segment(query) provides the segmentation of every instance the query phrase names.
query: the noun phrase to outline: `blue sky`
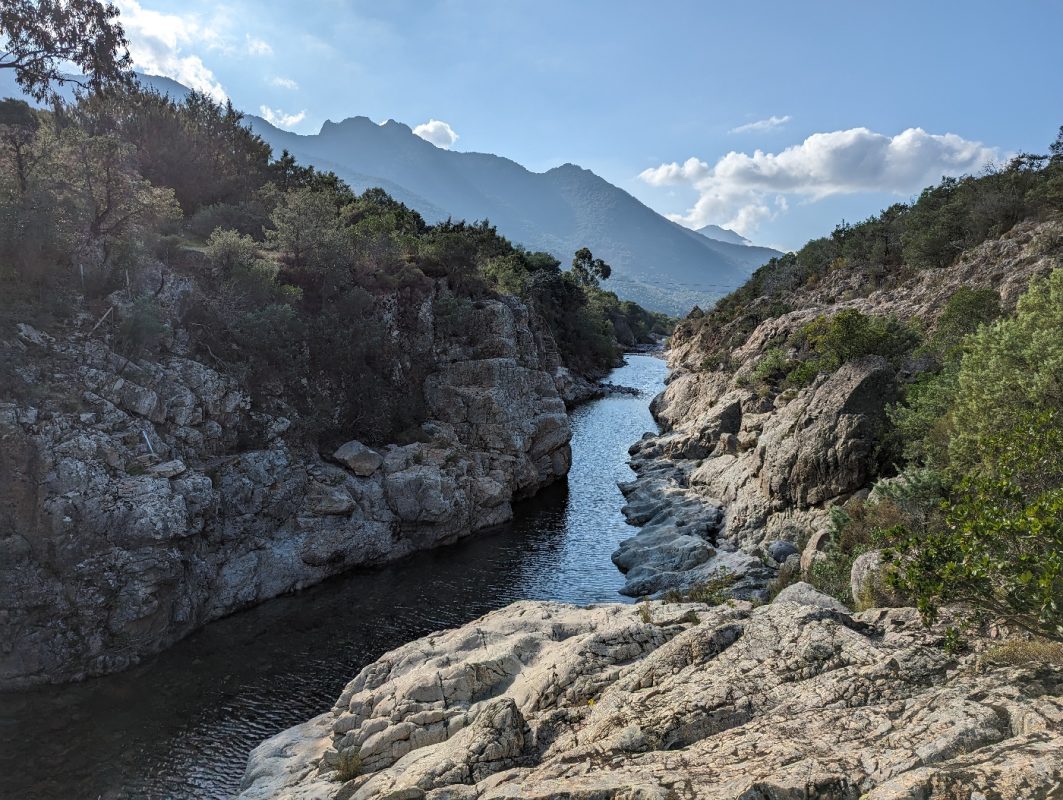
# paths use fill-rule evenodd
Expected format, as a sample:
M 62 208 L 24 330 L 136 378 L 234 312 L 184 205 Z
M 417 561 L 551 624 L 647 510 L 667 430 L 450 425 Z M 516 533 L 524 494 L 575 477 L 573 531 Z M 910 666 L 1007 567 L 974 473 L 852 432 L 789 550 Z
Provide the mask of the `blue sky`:
M 677 2 L 556 2 L 552 0 L 394 0 L 390 2 L 243 0 L 118 0 L 138 67 L 225 95 L 244 110 L 265 115 L 296 132 L 314 133 L 324 120 L 360 115 L 417 125 L 437 121 L 424 135 L 454 149 L 498 153 L 539 171 L 570 161 L 591 169 L 658 210 L 692 226 L 710 222 L 737 227 L 756 242 L 791 248 L 830 230 L 839 219 L 857 220 L 911 193 L 942 174 L 970 171 L 1016 151 L 1044 151 L 1063 121 L 1063 4 L 1054 2 Z

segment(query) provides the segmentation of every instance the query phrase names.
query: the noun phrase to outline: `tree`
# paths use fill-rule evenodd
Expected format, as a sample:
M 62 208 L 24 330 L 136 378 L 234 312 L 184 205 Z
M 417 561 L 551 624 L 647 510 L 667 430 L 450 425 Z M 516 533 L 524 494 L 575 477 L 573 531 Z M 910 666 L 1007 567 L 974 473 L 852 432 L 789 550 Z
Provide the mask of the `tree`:
M 953 431 L 949 447 L 949 458 L 952 468 L 958 472 L 966 472 L 986 463 L 985 443 L 996 430 L 1013 428 L 1026 415 L 1051 410 L 1063 417 L 1063 326 L 1063 269 L 1055 269 L 1047 279 L 1034 281 L 1019 301 L 1016 315 L 980 329 L 969 338 L 958 377 L 958 392 L 951 416 Z
M 572 263 L 572 271 L 580 285 L 585 288 L 598 288 L 601 280 L 608 279 L 611 275 L 611 267 L 604 260 L 594 257 L 591 251 L 584 246 L 575 253 Z
M 916 598 L 923 613 L 932 619 L 941 603 L 962 602 L 1041 635 L 1063 638 L 1063 459 L 1063 339 L 1063 270 L 1057 269 L 1046 279 L 1034 282 L 1019 302 L 1016 316 L 981 327 L 965 341 L 950 410 L 945 475 L 953 483 L 941 503 L 942 521 L 927 528 L 893 531 L 901 585 Z
M 334 265 L 343 253 L 344 239 L 334 196 L 327 192 L 304 188 L 288 193 L 271 217 L 274 228 L 267 232 L 267 238 L 285 255 L 292 266 L 299 268 L 326 269 Z
M 28 104 L 23 101 L 11 98 L 0 101 L 0 141 L 10 153 L 20 195 L 24 196 L 29 188 L 29 173 L 43 155 L 33 151 L 32 144 L 40 124 L 38 116 Z
M 57 86 L 68 84 L 95 92 L 115 86 L 129 86 L 132 80 L 131 62 L 123 29 L 118 21 L 119 11 L 113 4 L 90 0 L 4 0 L 0 7 L 0 32 L 5 40 L 0 53 L 0 69 L 13 69 L 19 87 L 37 100 L 58 99 Z M 72 76 L 60 71 L 68 62 L 80 68 L 84 75 Z

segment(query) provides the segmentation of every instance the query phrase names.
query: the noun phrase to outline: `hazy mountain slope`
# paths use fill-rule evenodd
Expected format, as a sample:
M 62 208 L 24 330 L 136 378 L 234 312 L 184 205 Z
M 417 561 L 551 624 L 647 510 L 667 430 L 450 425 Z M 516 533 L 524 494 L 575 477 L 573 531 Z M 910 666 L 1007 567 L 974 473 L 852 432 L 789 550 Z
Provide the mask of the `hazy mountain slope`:
M 286 149 L 301 160 L 334 171 L 358 189 L 379 184 L 432 221 L 449 216 L 471 220 L 489 218 L 505 236 L 530 248 L 550 251 L 567 263 L 575 249 L 586 246 L 613 265 L 614 277 L 608 285 L 621 295 L 656 309 L 683 314 L 695 303 L 705 304 L 743 282 L 751 270 L 768 260 L 777 251 L 709 239 L 669 221 L 628 194 L 588 170 L 569 164 L 536 174 L 509 159 L 489 154 L 446 151 L 416 136 L 408 126 L 391 120 L 381 126 L 362 116 L 324 124 L 318 135 L 300 135 L 279 129 L 259 117 L 250 116 L 251 127 L 278 151 Z
M 734 231 L 714 224 L 709 224 L 697 229 L 696 232 L 711 239 L 727 243 L 742 245 L 752 245 L 752 242 Z

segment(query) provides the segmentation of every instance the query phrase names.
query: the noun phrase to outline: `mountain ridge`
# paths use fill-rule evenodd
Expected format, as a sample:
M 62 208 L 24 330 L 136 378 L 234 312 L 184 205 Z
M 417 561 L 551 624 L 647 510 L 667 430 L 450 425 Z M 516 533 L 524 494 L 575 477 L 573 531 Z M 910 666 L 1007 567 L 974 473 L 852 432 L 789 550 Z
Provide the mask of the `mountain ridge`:
M 444 150 L 415 135 L 408 125 L 392 120 L 379 125 L 363 115 L 323 123 L 318 134 L 299 134 L 281 129 L 258 116 L 247 115 L 250 127 L 276 150 L 287 150 L 302 162 L 333 171 L 359 191 L 379 184 L 433 223 L 445 219 L 490 220 L 504 236 L 531 249 L 549 251 L 565 263 L 576 249 L 586 246 L 613 266 L 613 277 L 607 286 L 622 296 L 658 310 L 681 315 L 697 304 L 704 305 L 743 282 L 753 269 L 778 254 L 776 250 L 710 239 L 667 219 L 585 167 L 568 163 L 537 173 L 504 156 L 488 153 Z
M 245 122 L 279 154 L 285 149 L 303 163 L 334 172 L 359 192 L 378 186 L 434 224 L 446 219 L 489 220 L 505 237 L 531 250 L 548 251 L 567 265 L 576 249 L 587 247 L 614 268 L 607 288 L 650 309 L 681 316 L 697 305 L 705 307 L 745 282 L 754 269 L 781 253 L 772 249 L 710 238 L 663 217 L 627 192 L 588 169 L 570 162 L 536 173 L 512 159 L 495 154 L 442 149 L 414 134 L 410 125 L 391 119 L 380 125 L 362 114 L 323 122 L 317 134 L 299 134 L 279 128 L 258 115 L 246 113 Z M 192 91 L 169 77 L 139 75 L 143 86 L 179 100 Z M 3 87 L 9 93 L 18 94 L 17 87 Z

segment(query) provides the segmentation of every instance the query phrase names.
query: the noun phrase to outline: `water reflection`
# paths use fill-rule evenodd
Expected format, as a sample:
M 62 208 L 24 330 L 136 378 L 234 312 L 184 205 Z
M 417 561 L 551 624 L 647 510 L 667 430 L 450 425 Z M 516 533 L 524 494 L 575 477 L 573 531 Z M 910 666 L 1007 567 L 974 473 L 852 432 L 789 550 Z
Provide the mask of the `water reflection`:
M 578 409 L 573 416 L 573 464 L 567 485 L 557 485 L 522 505 L 512 525 L 378 569 L 353 572 L 295 595 L 277 599 L 214 623 L 136 669 L 81 684 L 0 696 L 0 798 L 34 798 L 228 798 L 236 791 L 249 750 L 267 736 L 327 709 L 345 684 L 360 668 L 391 648 L 435 630 L 458 625 L 517 599 L 556 599 L 579 604 L 625 600 L 616 592 L 624 583 L 608 558 L 618 542 L 632 533 L 619 512 L 621 497 L 614 483 L 631 477 L 626 465 L 628 445 L 653 426 L 647 402 L 663 385 L 665 363 L 651 356 L 633 355 L 609 379 L 640 389 L 640 396 L 612 396 Z

